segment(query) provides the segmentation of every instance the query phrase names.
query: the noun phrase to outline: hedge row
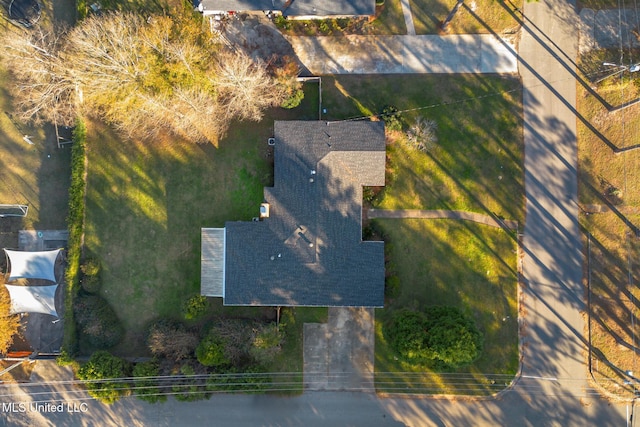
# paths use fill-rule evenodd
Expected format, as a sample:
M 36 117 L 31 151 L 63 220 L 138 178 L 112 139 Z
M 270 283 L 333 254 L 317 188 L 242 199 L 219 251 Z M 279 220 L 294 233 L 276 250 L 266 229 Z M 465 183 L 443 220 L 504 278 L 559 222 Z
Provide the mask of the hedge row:
M 67 287 L 65 306 L 65 318 L 63 350 L 67 355 L 75 354 L 77 347 L 77 334 L 73 311 L 74 301 L 80 288 L 80 269 L 83 241 L 85 206 L 85 198 L 86 184 L 85 180 L 86 156 L 86 127 L 82 120 L 78 118 L 73 134 L 73 140 L 71 162 L 71 180 L 69 192 L 69 207 L 67 221 L 69 233 L 67 256 L 68 263 L 65 275 Z

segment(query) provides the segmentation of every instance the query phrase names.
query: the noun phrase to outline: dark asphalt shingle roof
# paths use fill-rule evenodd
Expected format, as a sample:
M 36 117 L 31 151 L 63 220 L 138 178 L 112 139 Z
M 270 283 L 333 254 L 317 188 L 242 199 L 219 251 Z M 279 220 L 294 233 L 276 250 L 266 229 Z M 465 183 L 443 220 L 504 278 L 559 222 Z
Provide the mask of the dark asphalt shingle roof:
M 362 242 L 362 186 L 384 186 L 385 158 L 384 126 L 382 122 L 340 122 L 336 123 L 295 121 L 280 121 L 275 123 L 274 132 L 276 143 L 274 153 L 274 187 L 264 189 L 265 200 L 270 204 L 270 217 L 258 222 L 226 222 L 225 305 L 383 306 L 384 305 L 384 244 L 380 242 Z
M 286 16 L 363 16 L 375 14 L 375 0 L 295 0 L 282 12 Z
M 200 4 L 203 10 L 220 11 L 280 11 L 286 16 L 350 16 L 371 15 L 375 15 L 375 0 L 294 0 L 287 5 L 287 0 L 202 0 Z
M 204 10 L 227 11 L 259 11 L 280 10 L 284 5 L 284 0 L 202 0 L 200 4 L 201 4 Z

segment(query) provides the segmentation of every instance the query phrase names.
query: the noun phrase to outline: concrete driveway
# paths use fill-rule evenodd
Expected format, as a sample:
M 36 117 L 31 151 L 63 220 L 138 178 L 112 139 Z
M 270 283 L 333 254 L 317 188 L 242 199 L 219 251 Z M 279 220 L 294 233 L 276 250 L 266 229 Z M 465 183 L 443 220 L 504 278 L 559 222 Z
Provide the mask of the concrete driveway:
M 304 325 L 304 386 L 306 390 L 374 391 L 373 377 L 375 336 L 374 331 L 374 309 L 353 307 L 329 307 L 328 323 L 314 324 L 308 323 Z
M 441 37 L 432 35 L 396 36 L 371 36 L 350 35 L 339 37 L 287 37 L 301 63 L 315 75 L 345 74 L 439 73 L 517 73 L 517 59 L 515 45 L 509 40 L 497 38 L 492 35 L 454 35 Z

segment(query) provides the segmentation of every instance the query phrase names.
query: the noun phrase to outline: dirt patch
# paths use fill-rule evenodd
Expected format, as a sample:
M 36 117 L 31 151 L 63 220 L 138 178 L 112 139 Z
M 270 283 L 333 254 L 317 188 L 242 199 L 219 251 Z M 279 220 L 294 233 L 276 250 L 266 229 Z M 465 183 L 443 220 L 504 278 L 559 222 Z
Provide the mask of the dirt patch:
M 591 281 L 590 290 L 589 322 L 590 326 L 592 355 L 591 364 L 594 377 L 603 388 L 616 395 L 632 397 L 640 383 L 637 379 L 637 364 L 640 352 L 640 292 L 635 284 L 638 273 L 638 264 L 640 260 L 640 246 L 636 237 L 628 233 L 617 237 L 613 234 L 607 236 L 598 235 L 589 241 L 589 258 L 587 274 Z
M 239 47 L 246 53 L 255 59 L 260 59 L 266 62 L 272 62 L 284 57 L 289 57 L 297 60 L 296 54 L 288 40 L 283 36 L 270 19 L 261 14 L 241 14 L 218 21 L 214 23 L 221 35 L 227 41 L 229 46 Z M 308 74 L 301 63 L 298 61 L 303 76 Z

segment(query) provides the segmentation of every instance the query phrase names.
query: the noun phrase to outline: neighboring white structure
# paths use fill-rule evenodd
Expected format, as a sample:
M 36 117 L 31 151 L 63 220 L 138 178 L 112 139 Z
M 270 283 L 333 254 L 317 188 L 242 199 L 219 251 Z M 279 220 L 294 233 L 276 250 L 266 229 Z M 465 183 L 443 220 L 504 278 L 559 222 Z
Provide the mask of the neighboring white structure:
M 56 284 L 41 286 L 4 284 L 11 297 L 11 314 L 24 313 L 42 313 L 58 317 L 55 305 L 55 296 L 58 286 L 55 274 L 55 264 L 61 249 L 45 251 L 16 251 L 4 249 L 8 260 L 9 275 L 7 282 L 23 279 L 35 279 L 49 281 Z
M 4 249 L 9 262 L 9 269 L 10 273 L 7 282 L 19 279 L 37 279 L 48 280 L 52 282 L 57 282 L 55 275 L 55 263 L 61 249 L 46 251 L 29 252 L 27 251 L 16 251 Z
M 10 294 L 11 302 L 11 314 L 25 313 L 38 313 L 47 314 L 55 317 L 59 317 L 55 307 L 55 295 L 58 284 L 46 286 L 25 286 L 5 285 Z

